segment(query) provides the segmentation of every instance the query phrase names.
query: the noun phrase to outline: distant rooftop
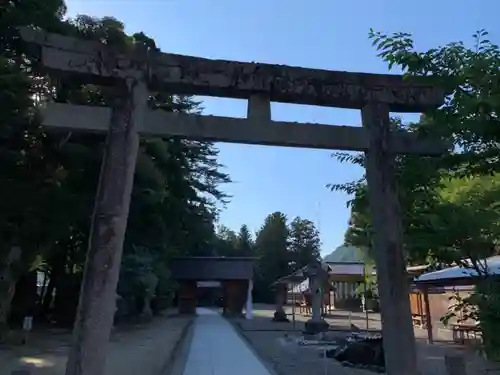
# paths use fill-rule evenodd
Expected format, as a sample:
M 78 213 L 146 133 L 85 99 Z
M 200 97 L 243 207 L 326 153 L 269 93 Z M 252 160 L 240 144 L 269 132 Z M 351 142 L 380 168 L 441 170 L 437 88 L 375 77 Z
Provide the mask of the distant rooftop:
M 450 285 L 460 283 L 463 285 L 469 283 L 474 284 L 472 279 L 479 276 L 476 270 L 472 267 L 472 263 L 470 267 L 454 266 L 437 271 L 426 273 L 414 279 L 415 283 L 432 284 L 437 283 Z M 486 258 L 487 274 L 491 276 L 500 276 L 500 256 L 495 256 L 487 259 Z

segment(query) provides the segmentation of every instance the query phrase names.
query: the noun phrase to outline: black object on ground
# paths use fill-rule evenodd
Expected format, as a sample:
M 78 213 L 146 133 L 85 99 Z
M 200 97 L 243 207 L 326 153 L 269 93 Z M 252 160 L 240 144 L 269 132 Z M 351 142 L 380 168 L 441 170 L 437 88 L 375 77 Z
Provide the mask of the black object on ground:
M 274 314 L 273 321 L 276 322 L 289 322 L 289 320 L 286 314 L 283 310 L 279 311 L 276 311 Z
M 327 351 L 326 356 L 334 359 L 340 362 L 345 366 L 362 368 L 377 372 L 385 372 L 385 362 L 382 337 L 358 337 L 341 348 L 335 350 Z
M 328 331 L 329 325 L 325 320 L 321 319 L 322 320 L 317 320 L 309 319 L 309 320 L 305 322 L 304 330 L 304 334 L 312 335 Z

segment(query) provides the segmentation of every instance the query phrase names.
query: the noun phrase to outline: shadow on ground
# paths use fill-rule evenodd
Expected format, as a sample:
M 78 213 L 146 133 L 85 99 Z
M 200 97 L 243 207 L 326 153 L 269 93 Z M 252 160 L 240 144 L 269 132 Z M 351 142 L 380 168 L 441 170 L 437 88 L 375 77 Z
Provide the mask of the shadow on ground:
M 179 316 L 172 314 L 166 314 L 166 316 L 157 317 L 151 322 L 147 324 L 139 324 L 118 329 L 113 334 L 108 349 L 106 375 L 120 374 L 124 375 L 149 374 L 159 374 L 174 354 L 179 341 L 185 334 L 187 326 L 192 322 L 193 317 Z M 56 334 L 48 332 L 39 332 L 36 337 L 25 346 L 18 346 L 0 349 L 0 375 L 11 375 L 13 371 L 30 370 L 29 375 L 60 375 L 64 374 L 68 348 L 70 343 L 71 336 L 66 332 L 60 332 Z

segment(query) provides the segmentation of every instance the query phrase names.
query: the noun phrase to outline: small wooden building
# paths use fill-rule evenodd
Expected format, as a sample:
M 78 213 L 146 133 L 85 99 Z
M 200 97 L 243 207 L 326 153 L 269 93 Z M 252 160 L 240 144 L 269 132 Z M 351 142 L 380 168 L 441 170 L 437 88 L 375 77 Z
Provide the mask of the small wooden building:
M 423 326 L 427 329 L 428 341 L 433 343 L 434 337 L 433 330 L 441 325 L 440 318 L 447 313 L 450 306 L 450 302 L 449 297 L 454 293 L 459 293 L 463 297 L 472 292 L 475 284 L 480 279 L 475 269 L 456 266 L 437 271 L 426 273 L 415 278 L 412 292 L 409 297 L 416 301 L 412 303 L 412 314 L 414 310 L 423 316 L 424 323 Z M 500 277 L 500 256 L 494 256 L 486 260 L 487 270 L 489 277 Z M 458 322 L 452 322 L 450 327 L 453 332 L 453 336 L 455 336 L 455 328 L 462 325 L 470 330 L 475 331 L 475 322 L 457 324 Z M 415 295 L 420 297 L 411 297 Z
M 361 308 L 361 300 L 357 292 L 360 286 L 365 283 L 367 273 L 372 271 L 370 268 L 368 271 L 365 264 L 361 262 L 326 262 L 330 269 L 329 274 L 329 281 L 334 286 L 331 301 L 331 307 L 341 309 L 357 310 Z

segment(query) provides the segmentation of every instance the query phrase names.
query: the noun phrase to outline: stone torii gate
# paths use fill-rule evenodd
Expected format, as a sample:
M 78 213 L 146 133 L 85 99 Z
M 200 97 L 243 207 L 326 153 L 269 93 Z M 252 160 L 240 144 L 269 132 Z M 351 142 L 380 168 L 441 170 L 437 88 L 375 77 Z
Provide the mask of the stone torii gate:
M 113 46 L 23 28 L 22 39 L 39 47 L 42 64 L 54 74 L 78 75 L 89 83 L 117 87 L 117 96 L 111 108 L 91 107 L 49 103 L 44 112 L 44 125 L 53 128 L 107 132 L 108 136 L 96 200 L 88 253 L 74 333 L 74 343 L 68 359 L 66 375 L 102 375 L 114 310 L 114 294 L 117 283 L 140 134 L 146 136 L 180 136 L 193 139 L 267 145 L 364 151 L 366 156 L 366 170 L 373 223 L 381 307 L 387 375 L 414 375 L 418 373 L 402 245 L 401 221 L 394 166 L 394 156 L 399 153 L 439 154 L 447 148 L 431 140 L 417 138 L 414 134 L 390 131 L 389 112 L 421 112 L 440 105 L 444 98 L 444 92 L 422 81 L 405 79 L 401 76 L 343 72 L 254 63 L 214 60 L 149 51 L 138 48 L 120 50 Z M 180 114 L 148 109 L 148 90 L 160 90 L 175 94 L 189 94 L 248 99 L 248 114 L 246 119 Z M 363 127 L 334 126 L 271 121 L 271 101 L 332 107 L 361 109 Z

